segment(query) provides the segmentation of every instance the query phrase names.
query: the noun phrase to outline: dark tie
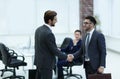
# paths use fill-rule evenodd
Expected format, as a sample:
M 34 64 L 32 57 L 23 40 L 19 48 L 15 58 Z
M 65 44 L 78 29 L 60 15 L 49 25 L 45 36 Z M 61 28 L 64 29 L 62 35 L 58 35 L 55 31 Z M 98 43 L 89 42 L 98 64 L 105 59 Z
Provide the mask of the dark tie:
M 88 61 L 89 61 L 89 57 L 88 52 L 89 41 L 90 33 L 87 33 L 86 39 L 85 42 L 85 60 Z

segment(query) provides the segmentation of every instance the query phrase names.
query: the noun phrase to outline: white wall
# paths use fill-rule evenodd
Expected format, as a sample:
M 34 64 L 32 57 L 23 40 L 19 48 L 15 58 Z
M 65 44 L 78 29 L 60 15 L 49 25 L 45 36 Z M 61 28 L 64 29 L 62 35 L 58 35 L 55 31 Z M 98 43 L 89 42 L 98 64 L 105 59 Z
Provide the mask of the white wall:
M 119 45 L 120 39 L 120 29 L 119 31 L 120 27 L 120 0 L 94 0 L 94 14 L 96 17 L 97 15 L 100 21 L 100 25 L 96 27 L 99 28 L 101 30 L 106 37 L 106 42 L 107 48 L 115 51 L 120 52 L 119 47 L 120 43 Z
M 119 37 L 120 39 L 120 29 L 119 31 L 120 27 L 119 28 L 120 18 L 119 20 L 120 16 L 119 13 L 120 15 L 120 0 L 94 0 L 94 15 L 96 16 L 97 15 L 100 20 L 100 25 L 101 23 L 100 28 L 104 34 L 112 37 Z
M 35 29 L 41 25 L 44 24 L 43 15 L 46 10 L 55 10 L 58 14 L 58 21 L 55 28 L 53 28 L 53 32 L 58 33 L 73 33 L 74 31 L 75 30 L 79 28 L 79 0 L 58 0 L 39 0 L 0 0 L 0 31 L 0 35 L 21 35 L 25 34 L 27 35 L 34 34 Z
M 30 34 L 34 32 L 34 29 L 36 25 L 36 16 L 35 1 L 33 0 L 0 0 L 0 4 L 3 4 L 1 5 L 0 5 L 1 7 L 0 12 L 1 10 L 2 15 L 0 14 L 0 18 L 2 19 L 0 19 L 2 22 L 0 24 L 0 28 L 2 24 L 2 29 L 0 29 L 0 35 L 10 35 L 25 34 Z
M 0 0 L 0 42 L 6 43 L 10 43 L 7 45 L 13 45 L 17 43 L 19 43 L 19 41 L 15 39 L 27 39 L 32 38 L 30 41 L 34 41 L 34 33 L 36 28 L 44 24 L 43 16 L 45 11 L 48 10 L 54 10 L 58 13 L 57 18 L 58 16 L 58 22 L 56 23 L 56 27 L 53 28 L 53 32 L 55 33 L 57 43 L 61 43 L 65 36 L 73 37 L 73 32 L 77 29 L 79 29 L 79 0 L 44 0 Z M 13 39 L 17 41 L 11 42 L 9 42 L 9 40 L 12 41 L 12 39 L 4 39 L 10 37 L 15 38 Z M 20 40 L 24 42 L 25 42 L 24 40 Z M 29 41 L 29 39 L 28 42 L 25 43 L 28 43 Z M 35 42 L 31 42 L 33 43 Z M 30 45 L 29 43 L 28 45 Z M 34 44 L 30 44 L 32 45 Z M 20 38 L 19 37 L 20 35 Z
M 96 27 L 98 28 L 106 35 L 110 34 L 108 33 L 110 32 L 105 30 L 109 30 L 109 27 L 111 27 L 110 23 L 111 25 L 111 20 L 109 16 L 111 13 L 112 12 L 109 12 L 111 9 L 110 5 L 109 7 L 110 2 L 110 0 L 94 0 L 94 16 L 98 16 L 97 17 L 100 21 L 100 25 Z
M 114 36 L 114 38 L 109 36 L 106 36 L 106 40 L 107 40 L 106 44 L 108 49 L 114 51 L 112 52 L 120 53 L 120 45 L 119 47 L 120 43 L 120 39 L 119 38 L 115 38 Z
M 75 1 L 71 0 L 58 0 L 60 1 L 56 0 L 51 0 L 53 1 L 49 0 L 37 0 L 37 17 L 38 15 L 37 20 L 37 26 L 42 25 L 44 23 L 43 20 L 43 15 L 46 10 L 54 10 L 58 13 L 57 18 L 58 16 L 58 23 L 57 21 L 56 26 L 57 27 L 53 28 L 54 33 L 73 33 L 74 31 L 75 30 L 79 28 L 79 0 L 73 0 Z

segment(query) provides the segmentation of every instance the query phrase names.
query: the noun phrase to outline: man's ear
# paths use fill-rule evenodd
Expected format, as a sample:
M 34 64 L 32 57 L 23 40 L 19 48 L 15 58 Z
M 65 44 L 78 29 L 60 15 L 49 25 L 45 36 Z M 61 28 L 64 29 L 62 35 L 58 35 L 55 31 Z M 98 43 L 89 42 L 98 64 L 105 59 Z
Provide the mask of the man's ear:
M 48 23 L 51 23 L 51 19 L 50 20 L 49 18 Z

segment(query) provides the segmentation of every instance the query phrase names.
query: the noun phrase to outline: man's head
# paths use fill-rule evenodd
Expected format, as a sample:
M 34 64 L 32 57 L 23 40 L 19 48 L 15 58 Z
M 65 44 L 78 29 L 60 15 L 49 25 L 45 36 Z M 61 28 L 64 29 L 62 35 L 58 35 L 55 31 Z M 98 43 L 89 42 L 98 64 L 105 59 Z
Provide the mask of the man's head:
M 85 16 L 85 19 L 83 23 L 83 30 L 88 31 L 88 32 L 92 30 L 95 26 L 97 22 L 96 22 L 95 18 L 91 16 L 87 16 L 86 18 Z
M 81 35 L 82 35 L 80 30 L 75 30 L 74 35 L 76 40 L 77 38 L 77 40 L 81 39 Z
M 51 26 L 55 26 L 55 24 L 57 21 L 57 16 L 56 18 L 57 14 L 55 11 L 53 11 L 49 10 L 45 12 L 44 17 L 44 22 L 49 25 Z

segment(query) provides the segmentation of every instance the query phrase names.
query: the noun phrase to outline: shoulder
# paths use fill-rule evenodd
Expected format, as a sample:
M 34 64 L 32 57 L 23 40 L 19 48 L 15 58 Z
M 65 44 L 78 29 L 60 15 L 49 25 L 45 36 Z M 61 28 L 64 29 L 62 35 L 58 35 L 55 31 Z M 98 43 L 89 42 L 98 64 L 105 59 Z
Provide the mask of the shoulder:
M 80 44 L 82 42 L 81 38 L 77 43 L 78 44 Z
M 45 25 L 41 25 L 43 26 L 39 26 L 36 30 L 36 32 L 40 32 L 47 33 L 51 33 L 51 30 Z
M 77 44 L 77 45 L 81 45 L 82 41 L 81 39 L 80 39 Z
M 93 34 L 99 37 L 100 36 L 104 36 L 104 34 L 95 30 L 93 33 L 95 33 Z
M 95 37 L 99 40 L 105 40 L 105 37 L 103 33 L 96 31 L 94 33 Z
M 43 25 L 38 27 L 37 26 L 36 32 L 41 30 L 42 28 L 43 30 Z

